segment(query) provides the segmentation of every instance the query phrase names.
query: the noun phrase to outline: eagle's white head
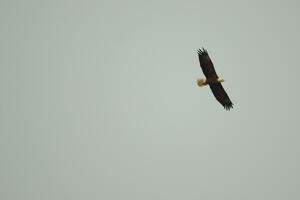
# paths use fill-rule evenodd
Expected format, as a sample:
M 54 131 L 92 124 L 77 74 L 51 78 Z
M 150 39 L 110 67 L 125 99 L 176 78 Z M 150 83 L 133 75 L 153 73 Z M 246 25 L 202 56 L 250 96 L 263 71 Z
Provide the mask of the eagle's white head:
M 207 85 L 206 80 L 207 79 L 197 79 L 197 84 L 199 87 L 203 87 L 203 86 Z

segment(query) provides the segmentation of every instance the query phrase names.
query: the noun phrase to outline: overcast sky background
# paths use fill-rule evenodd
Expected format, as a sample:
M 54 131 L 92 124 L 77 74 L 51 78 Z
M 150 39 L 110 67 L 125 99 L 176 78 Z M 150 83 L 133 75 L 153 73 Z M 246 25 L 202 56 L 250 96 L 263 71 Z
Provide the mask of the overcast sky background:
M 110 1 L 74 0 L 30 1 L 2 0 L 0 4 L 0 98 L 0 200 L 71 200 L 92 199 L 115 200 L 190 200 L 194 199 L 213 200 L 300 200 L 300 171 L 299 84 L 300 6 L 299 1 L 213 1 Z M 234 110 L 227 111 L 215 100 L 208 87 L 199 89 L 196 84 L 196 79 L 204 76 L 199 66 L 196 49 L 203 46 L 207 48 L 218 73 L 225 81 L 223 85 L 234 104 Z

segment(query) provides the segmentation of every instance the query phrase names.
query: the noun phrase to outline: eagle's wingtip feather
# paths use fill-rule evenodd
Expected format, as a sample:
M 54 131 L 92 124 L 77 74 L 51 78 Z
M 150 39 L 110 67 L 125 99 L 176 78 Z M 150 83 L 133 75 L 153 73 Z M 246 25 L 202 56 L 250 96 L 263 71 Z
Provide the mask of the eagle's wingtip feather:
M 203 46 L 201 50 L 201 48 L 197 50 L 197 52 L 199 56 L 206 55 L 208 54 L 206 48 L 205 50 Z
M 233 109 L 233 104 L 234 103 L 230 102 L 229 103 L 224 105 L 224 108 L 227 110 Z

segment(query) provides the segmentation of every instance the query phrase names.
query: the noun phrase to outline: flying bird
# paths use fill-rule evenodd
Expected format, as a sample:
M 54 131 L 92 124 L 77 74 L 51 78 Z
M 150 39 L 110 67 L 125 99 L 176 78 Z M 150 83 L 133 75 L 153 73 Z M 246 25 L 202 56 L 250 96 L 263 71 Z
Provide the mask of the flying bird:
M 197 82 L 198 86 L 201 87 L 208 85 L 209 85 L 210 88 L 217 101 L 219 101 L 226 110 L 231 110 L 229 109 L 233 108 L 233 104 L 230 99 L 223 87 L 221 83 L 222 82 L 224 82 L 224 79 L 218 77 L 218 76 L 214 68 L 214 66 L 210 58 L 206 49 L 203 48 L 198 50 L 198 55 L 201 67 L 206 79 L 198 79 Z

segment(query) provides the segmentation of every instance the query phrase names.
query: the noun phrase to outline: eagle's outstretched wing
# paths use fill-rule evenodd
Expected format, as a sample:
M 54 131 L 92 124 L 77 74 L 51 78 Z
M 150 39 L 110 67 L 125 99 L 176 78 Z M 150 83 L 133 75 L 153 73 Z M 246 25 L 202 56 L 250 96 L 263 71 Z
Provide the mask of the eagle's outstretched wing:
M 215 97 L 223 106 L 226 110 L 231 110 L 229 109 L 233 108 L 233 104 L 230 99 L 223 87 L 221 83 L 212 83 L 214 84 L 209 84 L 210 87 Z
M 206 51 L 203 47 L 201 51 L 201 49 L 198 50 L 198 54 L 200 65 L 204 74 L 205 75 L 207 79 L 212 78 L 218 78 L 218 77 L 214 68 L 214 66 L 208 54 L 207 49 Z
M 214 66 L 207 52 L 203 47 L 201 51 L 201 49 L 198 50 L 198 55 L 201 67 L 203 72 L 207 79 L 215 78 L 218 79 L 218 76 L 214 68 Z M 220 82 L 215 82 L 217 83 L 210 83 L 209 85 L 215 97 L 223 106 L 226 110 L 231 110 L 229 109 L 233 108 L 233 104 L 230 99 Z

